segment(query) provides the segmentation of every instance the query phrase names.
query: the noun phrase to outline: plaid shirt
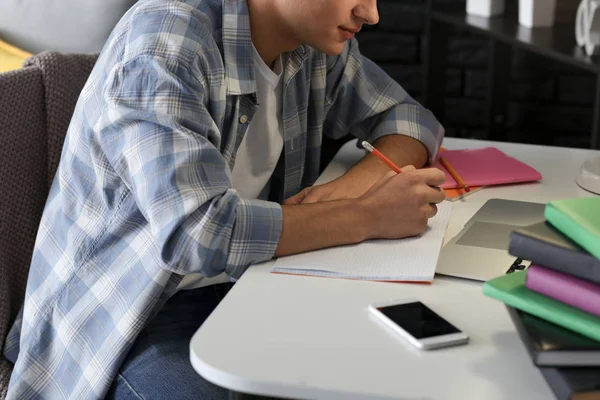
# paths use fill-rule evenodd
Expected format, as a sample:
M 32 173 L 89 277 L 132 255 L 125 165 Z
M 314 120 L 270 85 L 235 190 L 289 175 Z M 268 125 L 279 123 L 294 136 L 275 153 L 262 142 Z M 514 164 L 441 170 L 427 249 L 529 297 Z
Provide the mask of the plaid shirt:
M 124 16 L 111 35 L 79 99 L 66 139 L 59 167 L 42 218 L 32 260 L 23 312 L 6 341 L 6 356 L 17 360 L 7 396 L 12 399 L 103 398 L 128 350 L 142 328 L 174 292 L 183 275 L 197 272 L 210 277 L 224 272 L 238 279 L 249 265 L 272 258 L 283 226 L 281 207 L 277 202 L 241 199 L 232 187 L 231 174 L 237 149 L 257 107 L 248 10 L 246 0 L 141 0 Z M 280 200 L 313 183 L 319 174 L 321 134 L 338 138 L 350 133 L 371 141 L 388 134 L 405 134 L 423 142 L 434 159 L 444 132 L 434 117 L 369 60 L 360 55 L 356 41 L 351 40 L 342 55 L 331 58 L 305 45 L 283 56 L 283 120 L 284 155 L 273 179 L 280 189 Z

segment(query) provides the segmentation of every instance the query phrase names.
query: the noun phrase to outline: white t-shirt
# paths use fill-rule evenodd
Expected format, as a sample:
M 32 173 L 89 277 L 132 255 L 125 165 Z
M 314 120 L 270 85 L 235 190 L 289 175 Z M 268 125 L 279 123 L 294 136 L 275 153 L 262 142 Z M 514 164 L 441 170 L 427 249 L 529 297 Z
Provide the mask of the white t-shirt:
M 237 151 L 232 174 L 233 188 L 237 190 L 240 197 L 247 199 L 259 199 L 266 200 L 269 194 L 271 178 L 277 164 L 283 148 L 283 136 L 281 131 L 282 97 L 281 73 L 282 69 L 281 56 L 276 60 L 273 71 L 267 66 L 253 45 L 253 54 L 255 77 L 257 86 L 258 108 Z M 178 286 L 178 290 L 186 290 L 229 281 L 225 273 L 212 278 L 205 278 L 200 274 L 192 274 L 186 275 Z

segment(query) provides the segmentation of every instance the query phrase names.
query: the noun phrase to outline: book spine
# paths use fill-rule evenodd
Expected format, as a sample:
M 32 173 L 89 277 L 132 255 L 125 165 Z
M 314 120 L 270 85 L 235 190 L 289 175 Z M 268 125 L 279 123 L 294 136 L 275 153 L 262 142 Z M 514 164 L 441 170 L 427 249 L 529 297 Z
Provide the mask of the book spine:
M 585 252 L 573 250 L 562 247 L 515 232 L 511 232 L 509 247 L 510 254 L 557 271 L 571 275 L 600 284 L 600 260 Z
M 558 400 L 593 399 L 600 399 L 600 368 L 564 368 L 540 368 L 541 373 Z
M 518 310 L 510 306 L 506 306 L 508 312 L 510 317 L 514 324 L 517 332 L 531 359 L 535 365 L 540 365 L 539 360 L 538 353 L 535 349 L 536 347 L 528 333 L 527 330 L 522 321 Z
M 531 265 L 527 271 L 526 287 L 529 289 L 555 299 L 589 313 L 600 317 L 600 285 L 583 280 L 536 265 Z
M 541 373 L 554 394 L 557 400 L 570 400 L 572 395 L 574 394 L 570 384 L 561 373 L 560 369 L 554 368 L 540 368 Z

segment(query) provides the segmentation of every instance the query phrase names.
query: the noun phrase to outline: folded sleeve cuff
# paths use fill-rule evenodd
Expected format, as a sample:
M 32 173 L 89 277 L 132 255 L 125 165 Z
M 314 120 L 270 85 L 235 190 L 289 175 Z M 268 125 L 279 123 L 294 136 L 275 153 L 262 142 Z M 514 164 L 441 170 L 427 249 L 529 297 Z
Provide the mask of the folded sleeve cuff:
M 241 199 L 236 208 L 236 217 L 231 239 L 226 272 L 231 278 L 238 279 L 250 264 L 266 261 L 273 257 L 281 234 L 283 218 L 281 204 L 259 200 Z
M 431 165 L 434 162 L 437 156 L 438 151 L 444 136 L 444 129 L 430 111 L 418 105 L 410 104 L 400 104 L 387 111 L 381 121 L 369 135 L 368 139 L 371 144 L 379 138 L 387 135 L 396 134 L 406 135 L 420 141 L 427 148 L 428 154 L 428 160 Z

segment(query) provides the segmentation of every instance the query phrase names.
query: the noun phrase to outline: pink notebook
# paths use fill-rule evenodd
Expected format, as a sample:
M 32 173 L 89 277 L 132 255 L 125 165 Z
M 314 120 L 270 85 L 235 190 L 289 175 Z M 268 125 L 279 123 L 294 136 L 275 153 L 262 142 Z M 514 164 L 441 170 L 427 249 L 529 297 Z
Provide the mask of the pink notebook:
M 542 179 L 541 174 L 530 166 L 508 155 L 494 147 L 486 147 L 486 148 L 455 150 L 447 150 L 442 152 L 438 155 L 443 156 L 469 186 L 483 186 L 525 182 L 538 181 Z M 443 189 L 460 187 L 457 183 L 441 164 L 439 160 L 434 163 L 434 167 L 438 168 L 446 173 L 446 180 L 441 186 Z
M 539 266 L 535 265 L 531 265 L 527 270 L 526 285 L 527 288 L 592 314 L 600 317 L 600 285 L 596 283 L 591 282 Z

